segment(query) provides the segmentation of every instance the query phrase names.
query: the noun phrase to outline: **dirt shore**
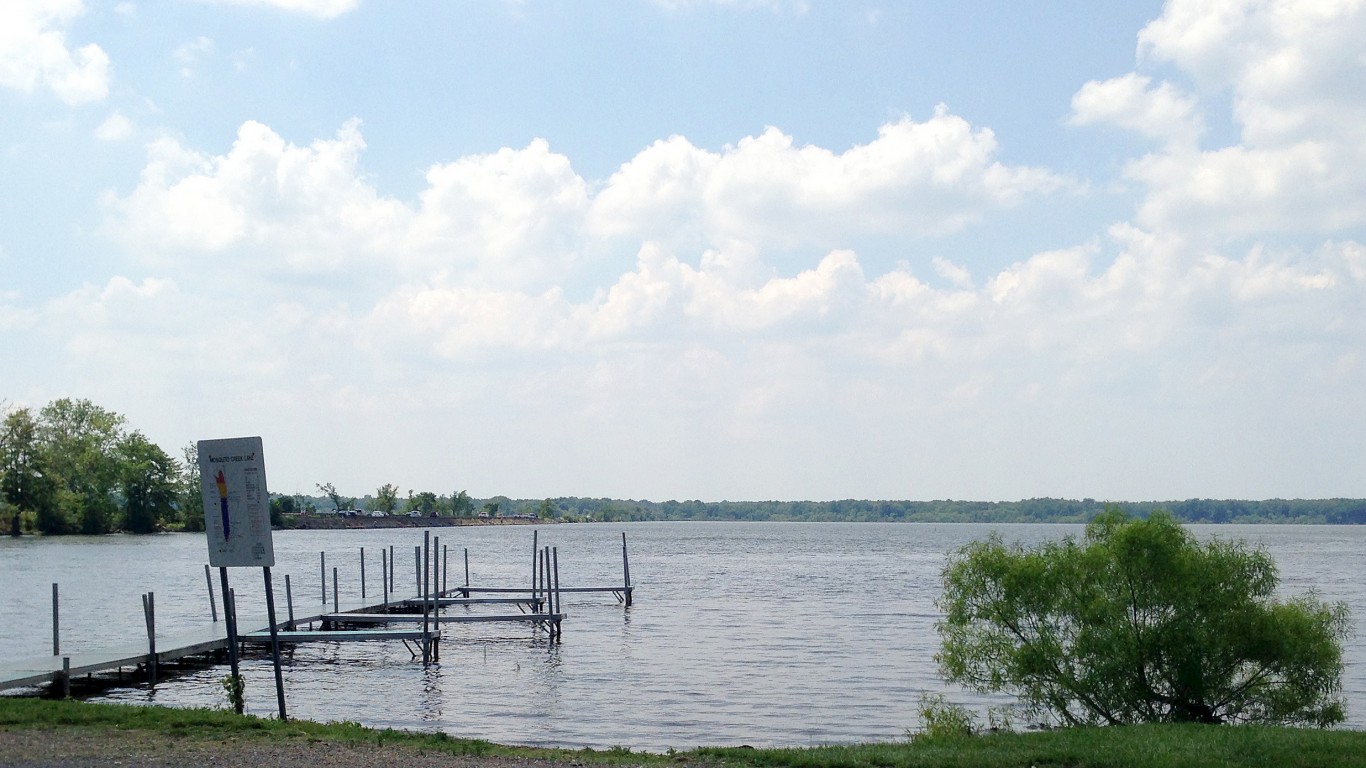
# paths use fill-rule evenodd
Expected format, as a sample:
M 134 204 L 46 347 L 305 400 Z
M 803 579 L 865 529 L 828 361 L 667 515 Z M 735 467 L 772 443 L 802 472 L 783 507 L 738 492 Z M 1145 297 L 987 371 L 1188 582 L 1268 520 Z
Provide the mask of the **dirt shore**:
M 570 768 L 581 763 L 545 761 L 503 757 L 456 756 L 402 745 L 360 744 L 327 741 L 304 737 L 282 739 L 248 734 L 227 737 L 194 735 L 170 736 L 154 731 L 80 727 L 56 729 L 0 727 L 0 768 L 93 768 L 113 765 L 122 768 L 171 768 L 211 766 L 302 768 Z

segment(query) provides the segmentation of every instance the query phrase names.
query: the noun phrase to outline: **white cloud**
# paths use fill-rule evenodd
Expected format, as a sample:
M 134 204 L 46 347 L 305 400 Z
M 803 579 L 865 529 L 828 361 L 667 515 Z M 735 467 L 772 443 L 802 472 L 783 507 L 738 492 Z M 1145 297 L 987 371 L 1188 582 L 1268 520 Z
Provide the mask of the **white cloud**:
M 915 235 L 938 235 L 956 232 L 980 220 L 987 210 L 1013 205 L 1026 196 L 1049 193 L 1069 184 L 1065 179 L 1042 169 L 1006 166 L 993 159 L 998 147 L 991 130 L 976 129 L 941 106 L 930 120 L 918 123 L 906 118 L 880 127 L 876 140 L 838 154 L 817 146 L 796 146 L 791 138 L 773 127 L 717 154 L 698 149 L 679 136 L 656 143 L 616 171 L 595 199 L 589 225 L 596 233 L 650 238 L 667 237 L 666 230 L 709 243 L 756 241 L 772 245 L 836 247 L 855 232 Z
M 96 129 L 95 136 L 102 141 L 111 142 L 123 141 L 131 137 L 134 131 L 135 127 L 131 120 L 116 110 L 103 122 Z
M 69 330 L 73 350 L 98 361 L 101 348 L 134 349 L 166 366 L 168 381 L 213 381 L 210 395 L 303 432 L 345 414 L 351 440 L 381 439 L 398 419 L 417 445 L 451 444 L 442 429 L 481 434 L 480 448 L 547 462 L 548 491 L 571 493 L 611 482 L 603 457 L 669 478 L 653 485 L 691 494 L 829 495 L 823 461 L 858 460 L 894 477 L 910 452 L 926 455 L 924 472 L 949 472 L 985 458 L 1001 467 L 1021 445 L 1036 446 L 1019 492 L 1067 493 L 1070 471 L 1125 489 L 1115 466 L 1136 430 L 1200 430 L 1211 450 L 1227 448 L 1217 426 L 1322 385 L 1336 404 L 1366 383 L 1366 365 L 1353 351 L 1366 344 L 1366 247 L 1349 235 L 1317 248 L 1215 242 L 1170 223 L 1194 220 L 1189 210 L 1154 209 L 1081 245 L 1025 255 L 1003 270 L 936 257 L 930 281 L 905 264 L 885 270 L 844 242 L 872 232 L 921 238 L 958 231 L 993 212 L 1067 183 L 1047 172 L 1001 164 L 993 135 L 943 112 L 920 124 L 906 119 L 883 127 L 875 140 L 840 153 L 795 143 L 775 129 L 711 153 L 678 136 L 647 147 L 596 188 L 544 141 L 433 165 L 412 202 L 382 197 L 365 177 L 360 124 L 349 122 L 331 139 L 295 145 L 260 123 L 245 123 L 227 152 L 206 154 L 165 139 L 152 144 L 137 188 L 107 197 L 107 231 L 163 275 L 151 281 L 116 280 L 47 306 L 33 327 Z M 1195 167 L 1222 155 L 1169 145 L 1129 170 L 1152 185 L 1151 207 L 1176 185 L 1181 157 Z M 1265 227 L 1268 216 L 1293 217 L 1271 184 L 1262 203 L 1249 188 L 1208 193 L 1207 207 L 1236 192 L 1250 220 L 1213 222 L 1226 229 Z M 713 478 L 775 441 L 799 447 L 754 465 L 755 477 L 692 491 L 688 478 Z M 1111 115 L 1141 128 L 1161 89 L 1136 80 L 1127 84 L 1132 109 Z M 359 489 L 390 480 L 331 451 L 328 471 L 355 477 Z M 1174 457 L 1162 476 L 1183 489 L 1204 489 Z M 206 339 L 184 317 L 239 317 Z M 399 446 L 394 461 L 425 467 L 423 457 Z M 669 434 L 668 446 L 641 445 L 640 434 Z M 207 373 L 216 366 L 241 373 L 225 384 Z M 453 447 L 450 462 L 477 461 Z
M 203 155 L 164 138 L 148 146 L 149 161 L 136 188 L 126 197 L 107 196 L 108 232 L 140 254 L 170 262 L 192 260 L 199 254 L 231 257 L 232 271 L 262 270 L 266 276 L 283 272 L 313 275 L 332 274 L 383 257 L 385 268 L 402 267 L 402 255 L 392 252 L 390 239 L 407 228 L 408 209 L 382 197 L 358 175 L 357 161 L 364 144 L 357 121 L 344 125 L 334 140 L 319 140 L 304 148 L 290 144 L 265 126 L 251 121 L 242 125 L 230 152 L 221 156 Z
M 8 0 L 0 6 L 0 86 L 28 92 L 46 89 L 68 104 L 75 105 L 102 100 L 107 96 L 109 81 L 109 57 L 99 46 L 92 44 L 71 48 L 66 39 L 65 29 L 86 11 L 80 0 Z
M 1133 73 L 1109 80 L 1088 82 L 1073 97 L 1071 122 L 1077 125 L 1108 122 L 1152 138 L 1193 149 L 1204 128 L 1195 98 L 1181 92 L 1169 82 L 1153 86 L 1148 77 Z
M 1366 224 L 1366 177 L 1358 171 L 1366 165 L 1366 58 L 1362 58 L 1360 41 L 1366 38 L 1366 4 L 1359 0 L 1254 2 L 1250 0 L 1174 0 L 1138 35 L 1141 61 L 1172 64 L 1193 79 L 1202 98 L 1216 104 L 1225 92 L 1232 94 L 1232 119 L 1240 131 L 1237 145 L 1199 150 L 1190 139 L 1198 133 L 1200 105 L 1165 82 L 1152 88 L 1148 77 L 1136 74 L 1085 85 L 1074 98 L 1074 123 L 1110 121 L 1170 143 L 1160 151 L 1129 163 L 1126 174 L 1148 190 L 1138 212 L 1138 223 L 1153 231 L 1172 229 L 1217 240 L 1279 233 L 1346 234 Z
M 208 2 L 236 6 L 270 8 L 313 17 L 324 20 L 334 18 L 350 12 L 358 8 L 361 0 L 204 0 Z
M 1366 4 L 1358 0 L 1278 0 L 1269 3 L 1246 0 L 1171 0 L 1161 16 L 1139 34 L 1140 54 L 1144 59 L 1171 62 L 1194 77 L 1205 91 L 1231 90 L 1236 120 L 1242 125 L 1244 142 L 1252 146 L 1276 146 L 1298 142 L 1307 136 L 1330 134 L 1341 128 L 1359 125 L 1366 106 L 1366 61 L 1362 61 L 1360 40 L 1366 32 Z
M 196 65 L 206 58 L 212 56 L 216 50 L 216 44 L 210 37 L 200 36 L 193 40 L 183 43 L 173 51 L 173 57 L 181 66 L 180 73 L 183 78 L 190 78 L 194 76 Z
M 772 275 L 758 261 L 756 245 L 832 249 L 861 232 L 931 235 L 961 230 L 990 210 L 1057 189 L 1064 181 L 1042 170 L 1006 166 L 995 161 L 992 135 L 942 111 L 925 124 L 904 120 L 883 127 L 875 141 L 837 154 L 815 146 L 795 147 L 790 138 L 772 129 L 717 154 L 699 150 L 680 137 L 647 147 L 595 191 L 544 140 L 431 167 L 416 206 L 381 197 L 357 169 L 364 144 L 358 122 L 347 123 L 333 140 L 295 147 L 261 123 L 244 123 L 229 153 L 219 156 L 200 154 L 166 138 L 153 143 L 138 187 L 126 196 L 108 195 L 109 231 L 137 252 L 176 261 L 190 254 L 236 254 L 241 260 L 269 261 L 271 269 L 318 275 L 365 268 L 412 277 L 434 274 L 440 281 L 505 289 L 543 289 L 585 277 L 584 270 L 621 251 L 620 244 L 656 242 L 708 255 L 710 270 L 755 282 Z
M 1366 176 L 1358 171 L 1366 165 L 1366 143 L 1306 141 L 1288 146 L 1266 149 L 1237 146 L 1197 153 L 1175 153 L 1150 156 L 1130 163 L 1127 174 L 1145 184 L 1150 189 L 1139 210 L 1139 222 L 1154 228 L 1176 227 L 1188 232 L 1203 232 L 1215 236 L 1242 236 L 1276 232 L 1332 234 L 1366 225 Z
M 416 212 L 413 245 L 429 266 L 444 265 L 458 270 L 467 278 L 500 285 L 557 284 L 565 278 L 577 257 L 583 216 L 588 204 L 588 184 L 572 170 L 567 157 L 551 152 L 548 143 L 538 138 L 522 150 L 504 149 L 489 155 L 473 156 L 430 168 L 425 176 L 428 186 L 420 195 L 420 209 Z

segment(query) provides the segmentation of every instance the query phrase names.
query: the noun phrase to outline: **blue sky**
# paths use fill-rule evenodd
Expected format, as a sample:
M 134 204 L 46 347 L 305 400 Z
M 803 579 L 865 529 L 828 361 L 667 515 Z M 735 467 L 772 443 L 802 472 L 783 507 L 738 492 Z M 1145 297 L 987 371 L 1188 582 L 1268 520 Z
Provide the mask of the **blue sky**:
M 1124 3 L 877 2 L 638 0 L 593 3 L 300 0 L 143 3 L 18 0 L 0 8 L 0 338 L 11 362 L 0 371 L 0 396 L 11 408 L 82 396 L 121 413 L 171 453 L 197 439 L 260 433 L 265 440 L 273 491 L 309 491 L 323 481 L 360 496 L 383 484 L 449 493 L 673 499 L 1326 497 L 1365 495 L 1366 271 L 1366 3 L 1231 0 Z

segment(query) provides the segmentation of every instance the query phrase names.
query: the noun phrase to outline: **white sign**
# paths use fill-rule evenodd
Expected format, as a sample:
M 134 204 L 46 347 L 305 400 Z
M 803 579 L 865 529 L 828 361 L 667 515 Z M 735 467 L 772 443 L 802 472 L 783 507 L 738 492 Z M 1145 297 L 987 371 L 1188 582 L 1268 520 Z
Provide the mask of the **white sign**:
M 252 437 L 198 441 L 198 455 L 210 564 L 214 567 L 272 567 L 274 559 L 262 442 L 260 436 Z

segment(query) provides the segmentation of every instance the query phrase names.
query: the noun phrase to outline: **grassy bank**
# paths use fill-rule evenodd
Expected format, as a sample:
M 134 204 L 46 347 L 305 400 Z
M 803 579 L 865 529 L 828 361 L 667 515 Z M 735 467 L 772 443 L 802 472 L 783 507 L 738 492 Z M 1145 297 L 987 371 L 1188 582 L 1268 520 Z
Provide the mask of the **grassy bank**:
M 179 739 L 223 739 L 300 740 L 401 746 L 456 756 L 502 757 L 547 760 L 568 764 L 639 765 L 709 764 L 763 768 L 833 768 L 837 766 L 957 768 L 1047 766 L 1135 768 L 1226 768 L 1232 766 L 1366 766 L 1366 732 L 1271 728 L 1174 725 L 1065 730 L 1042 733 L 1005 734 L 949 739 L 925 739 L 893 744 L 789 749 L 704 748 L 666 756 L 622 750 L 552 750 L 506 746 L 446 736 L 371 729 L 348 723 L 285 722 L 238 716 L 226 711 L 181 709 L 0 697 L 0 729 L 104 728 L 122 731 L 140 730 L 156 736 Z

